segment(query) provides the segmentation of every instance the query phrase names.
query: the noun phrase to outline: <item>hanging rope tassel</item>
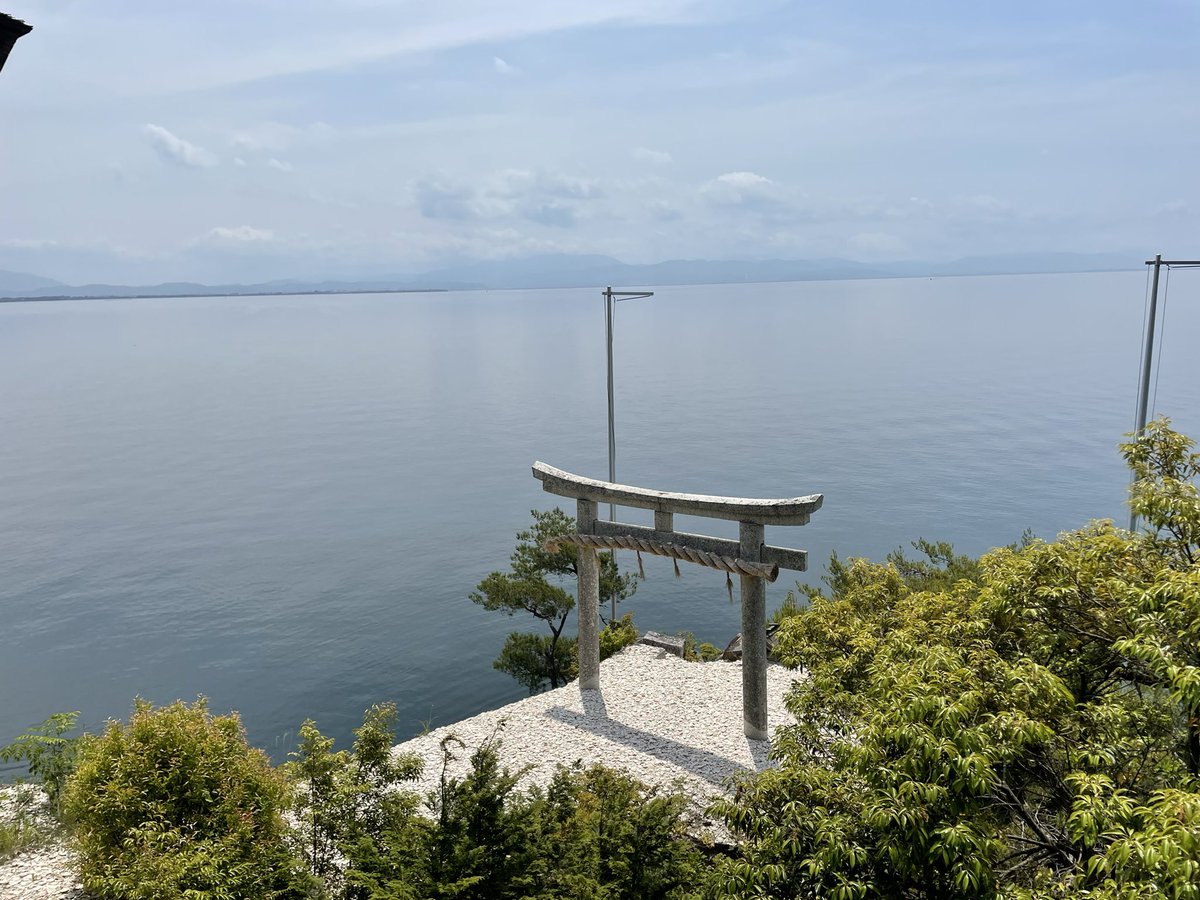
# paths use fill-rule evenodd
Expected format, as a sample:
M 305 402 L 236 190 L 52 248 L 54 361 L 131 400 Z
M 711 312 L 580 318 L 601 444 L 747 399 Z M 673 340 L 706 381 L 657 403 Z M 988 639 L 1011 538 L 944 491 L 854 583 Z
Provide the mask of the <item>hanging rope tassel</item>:
M 636 555 L 637 555 L 637 560 L 638 566 L 639 576 L 641 580 L 645 580 L 646 576 L 645 575 L 642 558 L 639 550 Z
M 730 603 L 733 604 L 733 583 L 730 574 L 727 573 L 726 580 L 726 585 L 728 593 Z
M 681 576 L 681 574 L 678 563 L 678 560 L 672 559 L 674 568 L 674 573 L 677 578 Z

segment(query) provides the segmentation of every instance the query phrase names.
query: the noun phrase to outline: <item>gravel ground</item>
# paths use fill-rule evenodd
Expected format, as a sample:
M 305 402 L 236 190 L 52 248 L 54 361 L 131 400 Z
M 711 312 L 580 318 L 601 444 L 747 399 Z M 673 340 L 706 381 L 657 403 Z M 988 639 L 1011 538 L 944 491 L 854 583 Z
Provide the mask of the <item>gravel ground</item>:
M 59 837 L 50 837 L 37 846 L 0 865 L 0 900 L 86 900 L 86 896 L 74 874 L 70 854 Z M 8 820 L 15 814 L 17 787 L 0 788 L 0 819 Z M 38 788 L 24 787 L 19 790 L 35 793 L 34 805 L 40 825 L 49 829 L 51 820 L 45 805 L 45 796 Z
M 4 900 L 87 900 L 88 896 L 82 889 L 73 871 L 70 852 L 60 843 L 56 842 L 21 854 L 0 867 L 0 897 Z
M 442 769 L 441 739 L 453 734 L 466 745 L 448 771 L 460 775 L 468 769 L 470 751 L 496 733 L 501 742 L 501 762 L 512 770 L 531 766 L 522 783 L 546 785 L 560 764 L 600 762 L 626 771 L 649 785 L 678 786 L 695 800 L 698 812 L 708 800 L 723 792 L 728 777 L 739 771 L 760 770 L 767 765 L 768 742 L 749 740 L 743 733 L 740 662 L 687 662 L 656 648 L 634 644 L 601 664 L 601 692 L 581 692 L 575 684 L 534 696 L 430 732 L 397 746 L 397 751 L 416 754 L 426 762 L 424 772 L 415 789 L 423 794 L 436 788 Z M 774 663 L 768 669 L 769 727 L 794 721 L 783 705 L 783 697 L 798 674 Z
M 698 817 L 708 800 L 724 792 L 728 777 L 738 772 L 767 767 L 768 742 L 745 738 L 742 723 L 740 662 L 689 663 L 657 648 L 634 644 L 601 664 L 601 692 L 581 692 L 574 683 L 429 732 L 397 746 L 397 751 L 416 754 L 426 762 L 422 779 L 411 787 L 424 794 L 437 787 L 442 765 L 441 740 L 452 734 L 466 745 L 448 771 L 459 776 L 468 769 L 470 751 L 494 735 L 501 741 L 501 763 L 513 770 L 530 767 L 521 784 L 547 784 L 559 765 L 602 763 L 625 770 L 647 784 L 680 788 L 694 799 Z M 60 842 L 53 841 L 0 865 L 0 900 L 88 900 L 72 871 L 70 853 Z M 769 720 L 772 728 L 793 720 L 783 707 L 783 696 L 798 674 L 774 663 L 768 670 Z M 726 838 L 717 826 L 700 818 L 700 824 L 716 839 Z

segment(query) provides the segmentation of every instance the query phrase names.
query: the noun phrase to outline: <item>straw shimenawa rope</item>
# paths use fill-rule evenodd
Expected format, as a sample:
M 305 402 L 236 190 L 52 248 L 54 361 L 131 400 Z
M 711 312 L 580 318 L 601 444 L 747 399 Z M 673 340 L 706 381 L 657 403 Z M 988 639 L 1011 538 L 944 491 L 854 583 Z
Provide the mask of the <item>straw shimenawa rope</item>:
M 765 579 L 769 582 L 775 582 L 779 569 L 778 564 L 749 561 L 670 543 L 660 542 L 629 536 L 606 536 L 586 534 L 572 534 L 547 539 L 542 545 L 548 550 L 553 550 L 564 544 L 600 550 L 631 550 L 691 562 L 730 573 Z

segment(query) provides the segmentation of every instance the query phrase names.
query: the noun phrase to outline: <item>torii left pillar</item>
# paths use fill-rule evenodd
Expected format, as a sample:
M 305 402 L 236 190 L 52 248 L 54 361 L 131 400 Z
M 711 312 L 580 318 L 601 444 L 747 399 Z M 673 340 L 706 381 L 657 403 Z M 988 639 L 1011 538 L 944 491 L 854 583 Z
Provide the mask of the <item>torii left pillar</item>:
M 590 548 L 580 547 L 577 554 L 578 620 L 579 685 L 581 690 L 599 690 L 599 560 L 596 551 Z M 594 534 L 597 515 L 597 504 L 594 500 L 578 499 L 577 504 L 577 528 L 580 533 Z

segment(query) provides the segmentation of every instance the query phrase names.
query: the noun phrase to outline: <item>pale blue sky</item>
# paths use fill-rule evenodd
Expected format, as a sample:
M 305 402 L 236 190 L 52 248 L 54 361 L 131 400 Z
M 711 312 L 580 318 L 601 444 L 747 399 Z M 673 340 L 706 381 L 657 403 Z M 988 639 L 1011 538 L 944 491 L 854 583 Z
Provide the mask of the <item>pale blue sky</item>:
M 776 2 L 772 0 L 392 0 L 211 0 L 190 4 L 154 0 L 2 0 L 0 8 L 34 24 L 0 75 L 0 267 L 74 281 L 363 276 L 416 271 L 462 260 L 560 252 L 606 253 L 634 263 L 674 258 L 845 257 L 869 261 L 929 259 L 1038 250 L 1130 253 L 1132 266 L 1153 253 L 1200 256 L 1200 105 L 1200 4 L 1192 0 L 1125 2 Z

